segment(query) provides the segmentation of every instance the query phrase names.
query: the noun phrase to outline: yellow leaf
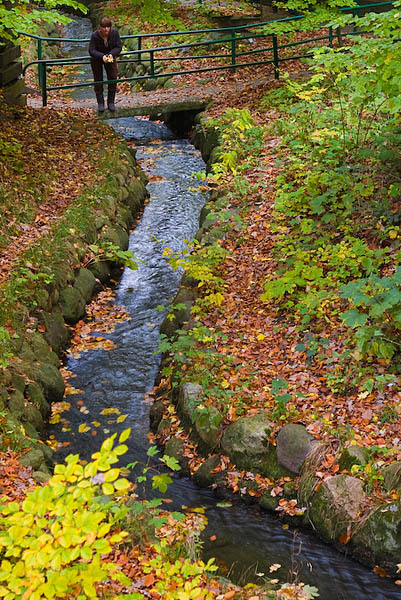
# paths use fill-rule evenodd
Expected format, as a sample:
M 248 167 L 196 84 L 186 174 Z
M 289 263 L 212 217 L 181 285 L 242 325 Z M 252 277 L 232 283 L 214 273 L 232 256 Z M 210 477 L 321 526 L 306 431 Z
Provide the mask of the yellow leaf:
M 128 490 L 131 486 L 131 484 L 127 479 L 123 478 L 119 479 L 114 483 L 114 485 L 115 489 L 118 491 L 124 491 Z
M 112 495 L 114 492 L 114 488 L 113 484 L 109 483 L 104 483 L 102 486 L 102 490 L 103 494 L 108 495 Z
M 84 424 L 79 425 L 78 430 L 79 433 L 84 433 L 90 430 L 91 429 L 86 423 L 82 423 Z
M 257 335 L 257 339 L 260 341 L 263 341 L 264 340 L 266 336 L 262 333 L 258 333 Z
M 120 423 L 125 421 L 128 416 L 129 415 L 120 415 L 116 420 L 117 423 Z
M 129 438 L 131 433 L 131 429 L 129 428 L 128 428 L 121 433 L 119 437 L 119 443 L 123 443 L 124 442 Z

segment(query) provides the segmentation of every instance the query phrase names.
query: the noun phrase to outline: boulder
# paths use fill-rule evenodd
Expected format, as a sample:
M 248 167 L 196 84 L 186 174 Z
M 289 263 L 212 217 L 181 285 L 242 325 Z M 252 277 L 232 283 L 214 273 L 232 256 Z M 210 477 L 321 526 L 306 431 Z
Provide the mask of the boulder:
M 39 332 L 34 332 L 29 339 L 29 343 L 37 361 L 42 362 L 50 363 L 57 367 L 60 363 L 59 359 L 56 353 L 51 351 L 48 342 L 44 338 Z
M 397 572 L 397 564 L 400 563 L 401 549 L 401 506 L 399 502 L 394 502 L 391 504 L 386 504 L 379 507 L 366 519 L 361 527 L 357 529 L 355 534 L 351 539 L 351 545 L 357 555 L 366 560 L 371 564 L 378 564 L 382 567 L 392 576 L 396 576 Z
M 336 475 L 325 480 L 312 497 L 308 516 L 311 522 L 318 533 L 328 540 L 335 541 L 342 535 L 346 533 L 348 527 L 354 524 L 358 519 L 360 512 L 366 501 L 366 496 L 363 490 L 363 484 L 361 480 L 347 475 Z
M 316 444 L 315 438 L 307 432 L 306 428 L 300 424 L 290 424 L 283 427 L 278 434 L 277 439 L 277 457 L 279 464 L 295 474 L 299 474 L 304 461 Z
M 204 488 L 208 487 L 222 478 L 222 472 L 212 473 L 213 470 L 220 464 L 220 460 L 219 456 L 215 455 L 208 458 L 203 462 L 195 473 L 194 472 L 193 478 L 196 484 Z
M 50 473 L 46 473 L 42 471 L 38 470 L 39 471 L 35 471 L 31 474 L 36 483 L 41 484 L 45 484 L 51 477 Z
M 12 415 L 19 419 L 23 413 L 25 409 L 25 400 L 24 396 L 22 392 L 17 390 L 11 394 L 8 403 L 8 409 Z
M 385 466 L 382 470 L 382 474 L 385 486 L 388 491 L 390 491 L 394 489 L 397 490 L 401 488 L 401 462 L 398 461 L 391 464 Z
M 67 287 L 60 292 L 60 304 L 63 316 L 66 322 L 70 324 L 75 324 L 78 320 L 84 316 L 86 304 L 85 299 L 77 288 L 73 287 Z
M 186 474 L 188 473 L 188 465 L 187 460 L 184 455 L 185 451 L 185 445 L 183 440 L 179 438 L 172 437 L 166 444 L 164 448 L 164 454 L 171 457 L 175 458 L 178 462 L 181 468 L 181 473 Z
M 78 290 L 84 298 L 86 303 L 90 302 L 93 294 L 96 282 L 96 278 L 90 270 L 85 268 L 79 268 L 74 284 L 74 288 Z
M 353 465 L 363 465 L 367 463 L 369 459 L 369 450 L 368 448 L 356 445 L 352 445 L 344 449 L 340 457 L 339 464 L 340 470 L 345 470 L 350 471 Z
M 181 413 L 192 421 L 192 417 L 194 413 L 194 410 L 199 403 L 199 398 L 204 390 L 201 385 L 188 382 L 180 386 L 178 401 L 178 408 Z
M 233 462 L 240 468 L 274 478 L 289 475 L 289 472 L 285 469 L 280 468 L 277 462 L 276 449 L 268 441 L 271 429 L 269 419 L 263 414 L 258 414 L 251 417 L 242 417 L 226 429 L 221 441 L 221 446 L 223 453 L 228 455 Z
M 197 433 L 206 446 L 212 449 L 216 448 L 218 445 L 220 423 L 222 422 L 223 418 L 219 411 L 214 406 L 206 406 L 204 410 L 197 413 L 195 420 L 194 426 Z
M 39 409 L 34 406 L 30 404 L 25 409 L 23 413 L 23 420 L 27 421 L 27 422 L 32 424 L 35 429 L 41 434 L 43 435 L 45 431 L 45 427 L 44 423 L 43 418 Z
M 35 470 L 38 470 L 41 465 L 45 462 L 45 458 L 43 452 L 38 448 L 33 448 L 19 459 L 19 461 L 22 465 L 27 467 L 31 467 Z
M 41 364 L 36 366 L 34 370 L 35 380 L 41 385 L 47 400 L 51 402 L 57 402 L 62 400 L 64 395 L 65 385 L 60 373 L 54 365 L 48 364 Z
M 149 412 L 149 417 L 151 430 L 154 431 L 157 429 L 162 419 L 165 406 L 162 400 L 156 400 L 151 406 Z
M 102 283 L 106 283 L 110 277 L 111 273 L 111 269 L 110 264 L 106 261 L 101 261 L 99 260 L 89 265 L 88 268 L 93 274 L 96 280 L 98 280 Z
M 69 330 L 65 325 L 64 319 L 61 311 L 59 307 L 55 307 L 51 313 L 47 312 L 41 312 L 41 320 L 45 328 L 44 337 L 48 343 L 57 354 L 60 354 L 61 350 L 65 347 L 71 335 Z
M 41 413 L 44 418 L 46 418 L 50 415 L 51 409 L 49 404 L 46 399 L 40 386 L 34 382 L 30 382 L 26 387 L 26 395 L 30 400 L 33 405 L 37 406 Z

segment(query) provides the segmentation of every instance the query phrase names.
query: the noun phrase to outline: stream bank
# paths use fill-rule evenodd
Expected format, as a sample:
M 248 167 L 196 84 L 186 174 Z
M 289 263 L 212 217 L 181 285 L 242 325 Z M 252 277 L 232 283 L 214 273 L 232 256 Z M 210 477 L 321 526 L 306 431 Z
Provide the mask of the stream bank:
M 117 267 L 118 274 L 122 263 L 116 253 L 128 248 L 128 232 L 141 210 L 146 197 L 145 176 L 137 166 L 133 151 L 115 137 L 103 157 L 93 168 L 98 170 L 97 186 L 84 191 L 71 204 L 66 213 L 51 232 L 52 242 L 44 235 L 30 251 L 37 257 L 43 256 L 44 263 L 41 267 L 30 264 L 35 275 L 22 280 L 22 285 L 29 286 L 29 291 L 23 289 L 20 293 L 29 294 L 30 315 L 25 314 L 26 308 L 16 317 L 22 321 L 14 338 L 10 340 L 11 350 L 7 366 L 2 371 L 0 391 L 0 407 L 3 413 L 2 442 L 12 448 L 29 448 L 20 460 L 22 465 L 32 467 L 34 480 L 42 482 L 48 479 L 53 461 L 51 449 L 42 442 L 52 403 L 61 401 L 64 395 L 65 385 L 59 370 L 61 364 L 60 360 L 71 337 L 71 326 L 84 316 L 86 305 L 111 277 Z
M 199 486 L 220 490 L 223 495 L 225 486 L 238 494 L 249 504 L 257 503 L 262 509 L 281 512 L 286 523 L 312 528 L 318 535 L 341 551 L 349 552 L 364 564 L 397 577 L 401 543 L 401 507 L 397 498 L 367 510 L 369 495 L 361 480 L 351 474 L 353 465 L 364 465 L 368 457 L 368 449 L 357 445 L 338 450 L 339 473 L 321 482 L 316 474 L 326 448 L 314 438 L 301 423 L 286 424 L 272 437 L 270 416 L 262 413 L 241 417 L 230 425 L 214 406 L 205 406 L 206 392 L 197 380 L 192 381 L 182 370 L 181 359 L 174 376 L 176 381 L 186 381 L 169 392 L 162 376 L 158 399 L 152 407 L 151 414 L 152 429 L 156 431 L 158 441 L 165 444 L 165 452 L 178 459 L 185 473 L 191 472 Z M 188 330 L 194 327 L 191 308 L 198 295 L 198 281 L 185 277 L 173 305 L 180 305 L 162 325 L 162 332 L 173 340 L 179 339 L 174 330 Z M 198 116 L 193 141 L 201 150 L 209 171 L 222 152 L 218 140 L 219 134 L 214 125 L 210 125 L 205 117 Z M 204 219 L 218 198 L 218 194 L 212 195 L 208 210 L 203 211 L 203 224 L 197 235 L 207 246 L 225 233 L 213 229 L 213 220 L 209 223 Z M 399 486 L 400 463 L 395 463 L 383 469 L 383 477 L 389 491 Z M 194 443 L 202 457 L 200 463 L 191 464 Z M 166 352 L 162 365 L 169 370 L 173 354 Z M 394 590 L 391 598 L 400 598 L 401 594 Z M 189 434 L 189 438 L 183 435 L 182 426 Z

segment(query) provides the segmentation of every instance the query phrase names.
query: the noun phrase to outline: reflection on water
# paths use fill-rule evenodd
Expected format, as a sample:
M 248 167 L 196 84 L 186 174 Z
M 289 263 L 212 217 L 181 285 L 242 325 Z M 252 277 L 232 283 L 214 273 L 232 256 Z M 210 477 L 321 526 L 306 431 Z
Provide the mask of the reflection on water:
M 163 126 L 132 118 L 114 120 L 109 123 L 128 138 L 146 139 L 163 137 L 165 141 L 138 148 L 137 157 L 149 175 L 150 202 L 146 205 L 142 219 L 130 238 L 130 248 L 139 260 L 137 272 L 126 268 L 116 291 L 116 304 L 124 305 L 132 320 L 117 324 L 115 330 L 106 336 L 116 344 L 111 351 L 97 350 L 83 354 L 79 359 L 70 359 L 67 366 L 76 376 L 71 383 L 83 392 L 66 415 L 71 421 L 71 431 L 62 433 L 57 425 L 53 432 L 59 440 L 71 441 L 71 445 L 60 453 L 59 459 L 67 453 L 78 452 L 86 459 L 98 448 L 107 431 L 120 431 L 129 426 L 133 432 L 126 461 L 146 461 L 148 423 L 148 407 L 143 395 L 152 388 L 159 363 L 157 352 L 159 331 L 165 312 L 157 307 L 168 305 L 175 296 L 181 274 L 171 269 L 162 253 L 166 246 L 177 252 L 185 247 L 185 242 L 197 232 L 199 213 L 206 199 L 192 174 L 203 169 L 204 165 L 197 151 L 185 141 L 170 140 L 172 134 Z M 236 580 L 243 575 L 259 577 L 256 573 L 269 573 L 269 566 L 275 562 L 283 565 L 274 575 L 286 581 L 290 570 L 297 571 L 300 579 L 319 588 L 321 600 L 401 600 L 401 592 L 389 581 L 380 579 L 373 573 L 322 543 L 308 532 L 294 532 L 284 528 L 276 517 L 235 501 L 231 507 L 219 508 L 211 491 L 198 489 L 191 480 L 174 475 L 174 482 L 169 489 L 173 509 L 204 505 L 209 522 L 205 535 L 205 557 L 215 556 L 230 569 Z M 100 414 L 107 407 L 114 407 L 128 417 L 123 424 L 115 425 L 115 417 Z M 78 434 L 78 426 L 85 421 L 92 430 L 85 434 Z M 95 428 L 91 421 L 98 421 L 102 426 Z M 216 535 L 216 541 L 210 542 L 211 535 Z

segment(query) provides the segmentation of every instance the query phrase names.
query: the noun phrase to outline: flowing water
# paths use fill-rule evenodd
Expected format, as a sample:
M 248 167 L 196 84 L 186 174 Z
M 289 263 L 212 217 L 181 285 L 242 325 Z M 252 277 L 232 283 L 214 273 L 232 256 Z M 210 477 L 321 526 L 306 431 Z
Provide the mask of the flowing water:
M 159 327 L 166 313 L 157 307 L 168 305 L 175 296 L 181 275 L 167 264 L 162 250 L 167 247 L 175 251 L 182 250 L 198 229 L 199 214 L 206 198 L 193 174 L 205 167 L 197 151 L 186 140 L 174 140 L 173 135 L 165 126 L 134 118 L 112 119 L 109 124 L 127 139 L 135 140 L 138 145 L 137 157 L 151 180 L 148 186 L 150 197 L 140 221 L 130 237 L 130 247 L 138 261 L 138 270 L 125 269 L 116 290 L 115 304 L 125 306 L 132 320 L 117 324 L 113 332 L 106 335 L 115 345 L 114 349 L 89 351 L 78 358 L 69 358 L 67 366 L 75 375 L 72 384 L 84 393 L 72 397 L 72 407 L 67 414 L 71 430 L 63 433 L 57 424 L 52 432 L 59 440 L 71 443 L 59 453 L 59 460 L 68 453 L 78 453 L 87 460 L 108 434 L 131 427 L 132 431 L 126 462 L 140 461 L 146 462 L 149 405 L 146 401 L 146 392 L 152 389 L 160 358 L 157 354 Z M 401 600 L 401 593 L 392 582 L 380 579 L 372 572 L 323 543 L 309 532 L 285 529 L 277 518 L 254 507 L 247 507 L 240 501 L 234 501 L 232 506 L 220 507 L 214 493 L 196 487 L 190 479 L 175 475 L 168 492 L 172 508 L 204 506 L 209 523 L 204 536 L 204 557 L 214 556 L 230 570 L 234 579 L 259 579 L 262 573 L 269 574 L 269 565 L 276 563 L 283 565 L 274 575 L 286 582 L 289 570 L 297 571 L 300 579 L 319 588 L 320 600 Z M 115 408 L 128 417 L 123 423 L 116 425 L 116 415 L 102 415 L 100 411 L 109 407 Z M 92 430 L 81 435 L 77 428 L 85 422 Z M 211 535 L 216 535 L 216 542 L 209 541 Z
M 152 390 L 160 359 L 157 353 L 160 325 L 166 313 L 159 307 L 168 305 L 175 296 L 181 275 L 180 271 L 173 271 L 162 254 L 165 247 L 180 252 L 197 231 L 200 211 L 206 199 L 201 187 L 191 175 L 205 167 L 198 153 L 187 141 L 174 139 L 174 135 L 163 125 L 136 118 L 112 119 L 109 124 L 128 140 L 133 140 L 138 148 L 137 157 L 150 180 L 148 187 L 150 197 L 140 221 L 130 237 L 130 247 L 138 261 L 138 270 L 125 269 L 116 290 L 115 304 L 124 306 L 130 315 L 130 320 L 117 324 L 114 332 L 105 335 L 116 345 L 112 350 L 96 350 L 82 354 L 80 358 L 69 358 L 67 366 L 73 373 L 72 385 L 83 393 L 68 398 L 73 405 L 67 414 L 70 430 L 63 432 L 60 425 L 55 425 L 50 433 L 70 444 L 59 451 L 57 459 L 62 460 L 68 453 L 79 453 L 82 459 L 88 459 L 108 434 L 131 427 L 132 431 L 126 462 L 147 462 L 149 419 L 149 405 L 146 400 L 146 392 Z M 277 517 L 236 500 L 229 506 L 219 507 L 219 501 L 211 491 L 197 488 L 190 479 L 173 474 L 174 480 L 168 491 L 172 509 L 204 506 L 208 520 L 208 526 L 204 534 L 204 558 L 214 557 L 230 571 L 232 578 L 242 582 L 261 579 L 264 572 L 268 577 L 270 565 L 279 563 L 283 566 L 272 575 L 286 582 L 290 572 L 297 572 L 300 580 L 318 587 L 321 600 L 401 600 L 401 593 L 391 581 L 378 578 L 373 572 L 321 542 L 310 532 L 285 529 Z M 92 28 L 89 19 L 76 18 L 64 29 L 64 38 L 89 38 Z M 79 45 L 66 42 L 61 46 L 67 56 L 87 55 L 87 42 Z M 116 414 L 102 415 L 101 411 L 111 407 L 128 416 L 123 423 L 116 424 Z M 85 87 L 72 92 L 75 98 L 93 98 L 93 88 Z M 80 67 L 79 80 L 92 79 L 89 65 Z M 84 423 L 91 429 L 85 433 L 79 433 L 78 427 Z M 216 536 L 214 543 L 208 538 Z

